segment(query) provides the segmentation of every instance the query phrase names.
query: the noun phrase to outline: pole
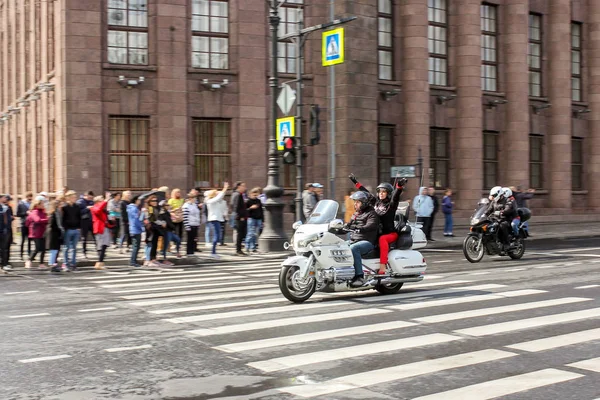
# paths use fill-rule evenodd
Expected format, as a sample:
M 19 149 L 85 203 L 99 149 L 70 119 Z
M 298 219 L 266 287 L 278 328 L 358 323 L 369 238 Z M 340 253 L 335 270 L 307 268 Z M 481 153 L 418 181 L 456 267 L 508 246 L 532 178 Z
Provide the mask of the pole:
M 302 69 L 304 60 L 303 51 L 304 39 L 303 35 L 298 35 L 295 39 L 296 49 L 297 53 L 296 58 L 296 118 L 296 155 L 296 167 L 297 171 L 296 176 L 296 196 L 295 201 L 296 221 L 303 220 L 302 194 L 303 192 L 303 176 L 302 174 L 303 162 L 302 126 L 303 104 L 303 98 L 302 94 L 303 88 L 303 73 Z M 298 9 L 299 16 L 298 21 L 298 29 L 299 33 L 304 28 L 303 21 L 302 9 Z
M 268 169 L 268 179 L 267 186 L 263 189 L 267 199 L 265 206 L 265 224 L 263 232 L 258 241 L 262 251 L 271 252 L 283 250 L 283 244 L 286 240 L 285 234 L 283 230 L 283 212 L 284 204 L 281 198 L 284 192 L 283 188 L 279 186 L 279 159 L 276 144 L 277 93 L 278 89 L 278 72 L 277 68 L 278 58 L 278 26 L 280 22 L 278 11 L 280 4 L 277 0 L 272 0 L 268 3 L 270 10 L 269 19 L 271 35 L 272 54 L 271 75 L 269 79 L 269 84 L 271 91 L 271 113 L 269 121 L 270 126 L 269 130 Z
M 335 200 L 335 186 L 336 166 L 336 162 L 335 158 L 336 154 L 335 139 L 336 121 L 335 104 L 335 66 L 331 66 L 327 69 L 329 70 L 330 102 L 330 128 L 329 143 L 330 147 L 329 151 L 330 161 L 330 178 L 329 187 L 330 199 Z M 335 11 L 334 0 L 330 0 L 330 20 L 334 21 L 335 15 Z

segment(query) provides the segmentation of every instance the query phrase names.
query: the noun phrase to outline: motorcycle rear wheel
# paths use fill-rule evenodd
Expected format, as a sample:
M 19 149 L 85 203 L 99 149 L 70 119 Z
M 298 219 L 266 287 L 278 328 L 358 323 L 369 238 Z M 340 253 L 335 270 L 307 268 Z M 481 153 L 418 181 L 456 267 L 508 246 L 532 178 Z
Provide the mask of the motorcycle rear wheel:
M 463 244 L 463 252 L 465 257 L 468 261 L 472 263 L 476 263 L 481 261 L 484 255 L 484 247 L 482 243 L 479 248 L 480 249 L 476 249 L 476 247 L 479 242 L 478 236 L 474 235 L 469 235 L 464 239 Z
M 279 286 L 282 293 L 287 299 L 295 303 L 301 303 L 309 299 L 314 293 L 316 289 L 316 281 L 313 277 L 309 277 L 306 282 L 302 282 L 299 278 L 299 266 L 288 266 L 283 267 L 279 276 Z
M 508 252 L 509 257 L 512 259 L 521 259 L 523 256 L 525 252 L 525 242 L 524 240 L 521 236 L 518 240 L 518 245 L 516 250 L 512 250 Z
M 396 283 L 392 284 L 380 284 L 375 286 L 375 290 L 376 290 L 383 295 L 387 295 L 394 294 L 398 293 L 401 289 L 403 285 L 403 283 Z

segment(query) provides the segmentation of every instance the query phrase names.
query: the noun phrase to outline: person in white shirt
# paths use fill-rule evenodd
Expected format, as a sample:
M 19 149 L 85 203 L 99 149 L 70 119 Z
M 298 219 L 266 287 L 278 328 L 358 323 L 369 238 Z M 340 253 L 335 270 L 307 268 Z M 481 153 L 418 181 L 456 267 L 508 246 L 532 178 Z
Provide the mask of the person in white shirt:
M 218 259 L 216 252 L 216 247 L 220 237 L 221 223 L 225 221 L 226 209 L 227 205 L 222 201 L 229 187 L 229 183 L 225 182 L 222 191 L 212 190 L 208 192 L 205 201 L 207 209 L 207 224 L 211 225 L 214 231 L 211 256 Z
M 181 209 L 183 209 L 184 227 L 187 234 L 187 241 L 186 256 L 193 256 L 196 250 L 196 239 L 201 222 L 201 212 L 196 200 L 196 196 L 192 193 L 190 193 L 186 202 Z

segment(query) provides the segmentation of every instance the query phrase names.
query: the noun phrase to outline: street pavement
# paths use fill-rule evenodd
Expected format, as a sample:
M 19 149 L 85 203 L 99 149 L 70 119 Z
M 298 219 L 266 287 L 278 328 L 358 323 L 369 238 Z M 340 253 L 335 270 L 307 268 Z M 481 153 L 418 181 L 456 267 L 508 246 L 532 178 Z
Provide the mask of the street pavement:
M 260 256 L 226 259 L 211 264 L 181 265 L 168 269 L 131 271 L 117 266 L 108 270 L 53 275 L 41 272 L 0 276 L 2 342 L 0 346 L 0 399 L 86 400 L 107 399 L 137 400 L 264 399 L 493 399 L 555 399 L 594 400 L 600 396 L 600 238 L 537 241 L 530 243 L 523 260 L 485 256 L 481 264 L 466 263 L 461 250 L 453 248 L 430 248 L 423 251 L 429 265 L 425 281 L 406 285 L 398 295 L 382 296 L 375 292 L 318 294 L 302 305 L 293 305 L 283 298 L 276 284 L 280 260 Z

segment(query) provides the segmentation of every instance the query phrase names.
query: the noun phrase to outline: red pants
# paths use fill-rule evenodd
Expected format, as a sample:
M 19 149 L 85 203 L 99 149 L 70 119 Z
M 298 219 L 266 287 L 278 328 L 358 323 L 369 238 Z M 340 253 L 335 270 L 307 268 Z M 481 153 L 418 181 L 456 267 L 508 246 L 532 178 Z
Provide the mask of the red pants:
M 394 232 L 388 234 L 382 235 L 379 238 L 380 260 L 380 264 L 386 264 L 388 261 L 389 244 L 395 242 L 398 238 L 398 234 Z

